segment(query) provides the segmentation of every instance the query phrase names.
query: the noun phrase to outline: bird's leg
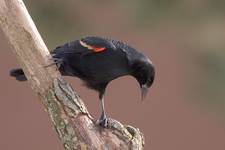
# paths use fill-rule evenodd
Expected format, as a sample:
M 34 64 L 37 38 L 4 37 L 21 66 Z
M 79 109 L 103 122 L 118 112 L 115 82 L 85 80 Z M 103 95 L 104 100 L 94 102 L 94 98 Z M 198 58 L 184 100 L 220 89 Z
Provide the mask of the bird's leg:
M 104 120 L 106 117 L 106 115 L 104 103 L 104 96 L 100 99 L 101 103 L 101 107 L 102 113 L 100 119 L 100 120 Z
M 101 105 L 101 110 L 102 112 L 100 117 L 98 121 L 99 125 L 103 127 L 107 127 L 108 125 L 108 118 L 107 118 L 104 104 L 104 95 L 103 93 L 100 97 Z

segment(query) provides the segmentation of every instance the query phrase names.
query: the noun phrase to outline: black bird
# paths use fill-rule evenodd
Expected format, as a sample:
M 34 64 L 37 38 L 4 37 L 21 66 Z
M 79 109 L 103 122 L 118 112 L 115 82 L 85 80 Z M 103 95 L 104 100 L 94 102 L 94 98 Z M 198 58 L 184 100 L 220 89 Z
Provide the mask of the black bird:
M 106 127 L 108 122 L 104 106 L 104 96 L 105 90 L 110 81 L 122 76 L 129 75 L 133 76 L 138 82 L 140 86 L 142 94 L 142 100 L 146 95 L 148 90 L 154 81 L 155 71 L 154 67 L 150 59 L 141 53 L 137 51 L 133 48 L 122 42 L 115 40 L 108 39 L 99 37 L 85 37 L 80 40 L 76 40 L 72 42 L 67 43 L 64 45 L 58 47 L 51 52 L 51 56 L 53 57 L 54 64 L 57 65 L 62 75 L 67 76 L 74 76 L 79 78 L 84 81 L 87 87 L 97 91 L 99 94 L 99 98 L 101 101 L 101 107 L 102 113 L 99 120 L 99 124 L 104 127 Z M 17 80 L 25 82 L 26 78 L 22 69 L 14 69 L 10 71 L 10 75 L 16 77 Z

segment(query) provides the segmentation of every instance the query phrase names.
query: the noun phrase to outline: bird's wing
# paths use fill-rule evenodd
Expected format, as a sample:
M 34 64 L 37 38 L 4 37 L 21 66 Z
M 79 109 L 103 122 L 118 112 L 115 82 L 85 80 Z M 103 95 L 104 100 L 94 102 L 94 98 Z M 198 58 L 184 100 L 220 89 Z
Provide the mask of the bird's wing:
M 136 49 L 130 46 L 124 42 L 119 41 L 115 40 L 110 40 L 115 46 L 117 49 L 121 50 L 125 53 L 129 64 L 132 65 L 135 60 L 135 59 L 140 57 L 141 53 L 140 54 L 137 50 L 136 52 Z
M 78 40 L 71 42 L 67 43 L 64 45 L 58 47 L 54 50 L 52 52 L 53 56 L 55 54 L 59 55 L 60 54 L 79 54 L 83 56 L 87 55 L 88 54 L 93 54 L 105 51 L 108 49 L 114 49 L 115 47 L 112 42 L 103 38 L 97 37 L 86 37 L 79 40 Z

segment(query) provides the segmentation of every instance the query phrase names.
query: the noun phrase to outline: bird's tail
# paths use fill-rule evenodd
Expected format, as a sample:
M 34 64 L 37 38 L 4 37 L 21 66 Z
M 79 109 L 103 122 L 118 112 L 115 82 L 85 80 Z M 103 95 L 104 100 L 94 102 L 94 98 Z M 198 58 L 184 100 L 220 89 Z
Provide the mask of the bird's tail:
M 20 68 L 16 68 L 18 69 L 14 69 L 10 70 L 10 76 L 17 78 L 16 79 L 16 80 L 21 81 L 26 81 L 27 79 L 22 69 Z

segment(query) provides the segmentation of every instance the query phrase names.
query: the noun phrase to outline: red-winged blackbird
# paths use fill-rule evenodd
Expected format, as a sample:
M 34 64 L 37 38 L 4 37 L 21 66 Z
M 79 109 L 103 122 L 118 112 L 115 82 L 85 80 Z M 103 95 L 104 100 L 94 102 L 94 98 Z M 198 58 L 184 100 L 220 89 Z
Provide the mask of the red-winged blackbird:
M 99 122 L 100 125 L 106 127 L 108 122 L 105 111 L 104 104 L 104 96 L 105 90 L 109 82 L 117 78 L 122 76 L 129 75 L 133 76 L 139 83 L 141 88 L 142 94 L 142 99 L 146 96 L 148 88 L 151 86 L 154 80 L 155 72 L 154 67 L 152 63 L 149 58 L 137 51 L 133 48 L 122 42 L 114 40 L 104 38 L 96 37 L 86 37 L 79 40 L 77 40 L 58 47 L 51 52 L 54 62 L 58 67 L 62 75 L 67 76 L 74 76 L 79 78 L 84 81 L 87 87 L 95 90 L 99 92 L 99 97 L 101 101 L 101 105 L 102 113 Z M 22 69 L 14 69 L 10 71 L 10 75 L 16 77 L 17 80 L 25 82 L 26 78 Z

